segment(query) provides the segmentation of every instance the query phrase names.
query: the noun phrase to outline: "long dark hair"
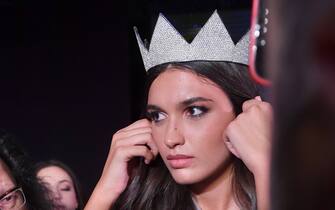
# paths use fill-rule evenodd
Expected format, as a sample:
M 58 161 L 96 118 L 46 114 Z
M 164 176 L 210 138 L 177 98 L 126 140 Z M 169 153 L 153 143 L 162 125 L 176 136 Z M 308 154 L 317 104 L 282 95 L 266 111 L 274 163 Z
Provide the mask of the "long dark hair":
M 16 182 L 17 186 L 22 188 L 26 198 L 26 205 L 27 209 L 32 210 L 50 210 L 52 209 L 50 200 L 48 199 L 47 194 L 48 190 L 43 186 L 39 183 L 34 173 L 33 167 L 33 163 L 31 159 L 21 146 L 15 141 L 14 136 L 1 129 L 0 130 L 0 158 L 6 165 L 9 169 L 12 176 Z
M 159 155 L 154 162 L 148 166 L 138 159 L 134 160 L 134 167 L 132 171 L 128 186 L 115 203 L 112 210 L 130 210 L 134 209 L 139 210 L 194 210 L 195 208 L 191 193 L 186 186 L 178 184 L 174 180 Z M 251 80 L 248 74 L 247 66 L 228 62 L 192 61 L 194 62 L 173 63 L 163 64 L 150 69 L 148 73 L 145 96 L 145 102 L 146 104 L 148 91 L 150 86 L 157 76 L 171 67 L 193 72 L 199 76 L 209 79 L 217 84 L 229 97 L 234 107 L 235 114 L 238 115 L 242 110 L 242 103 L 247 100 L 253 98 L 257 95 L 257 88 Z M 240 159 L 233 157 L 233 178 L 232 187 L 235 199 L 240 208 L 245 210 L 256 209 L 256 200 L 255 185 L 253 176 Z
M 78 203 L 78 208 L 77 206 L 76 210 L 82 210 L 83 208 L 83 199 L 80 182 L 79 181 L 77 177 L 71 168 L 64 163 L 58 160 L 52 160 L 54 159 L 45 161 L 38 162 L 35 166 L 35 172 L 36 174 L 42 169 L 47 167 L 54 166 L 58 167 L 62 169 L 69 175 L 72 180 L 74 187 L 75 192 L 77 201 Z

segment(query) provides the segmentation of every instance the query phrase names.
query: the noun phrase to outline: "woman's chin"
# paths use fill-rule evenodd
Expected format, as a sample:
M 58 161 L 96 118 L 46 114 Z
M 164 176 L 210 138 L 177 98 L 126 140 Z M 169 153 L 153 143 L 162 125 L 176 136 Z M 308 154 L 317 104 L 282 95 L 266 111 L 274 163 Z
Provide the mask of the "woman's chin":
M 188 185 L 196 183 L 200 181 L 201 180 L 197 177 L 193 171 L 185 169 L 179 169 L 171 171 L 170 172 L 171 174 L 176 183 L 183 185 Z

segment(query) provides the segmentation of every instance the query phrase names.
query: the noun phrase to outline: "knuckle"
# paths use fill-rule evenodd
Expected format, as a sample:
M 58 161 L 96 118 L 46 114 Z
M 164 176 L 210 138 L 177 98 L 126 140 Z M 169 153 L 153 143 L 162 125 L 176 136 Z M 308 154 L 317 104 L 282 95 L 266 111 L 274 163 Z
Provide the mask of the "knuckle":
M 114 133 L 112 137 L 112 141 L 114 141 L 120 138 L 120 134 L 122 134 L 118 131 L 119 132 Z
M 236 126 L 237 126 L 238 122 L 243 121 L 244 117 L 246 116 L 246 112 L 242 112 L 244 113 L 239 114 L 232 123 L 231 123 L 233 127 Z
M 115 134 L 117 134 L 121 133 L 126 129 L 124 128 L 121 129 L 116 131 Z
M 229 133 L 230 133 L 230 132 L 235 126 L 236 122 L 234 121 L 232 121 L 226 128 L 226 132 Z
M 264 111 L 271 112 L 272 110 L 272 106 L 268 103 L 264 103 L 262 104 L 264 109 L 266 110 Z
M 242 109 L 246 109 L 248 107 L 249 103 L 249 101 L 245 101 L 244 103 L 243 101 L 242 108 Z
M 113 145 L 114 148 L 117 149 L 121 147 L 120 141 L 115 141 Z
M 253 106 L 249 108 L 248 113 L 253 114 L 251 115 L 255 114 L 258 114 L 261 110 L 262 109 L 260 104 L 257 104 L 253 105 Z
M 118 146 L 119 144 L 120 146 L 120 139 L 121 139 L 119 135 L 115 135 L 115 133 L 112 138 L 111 146 L 114 147 Z

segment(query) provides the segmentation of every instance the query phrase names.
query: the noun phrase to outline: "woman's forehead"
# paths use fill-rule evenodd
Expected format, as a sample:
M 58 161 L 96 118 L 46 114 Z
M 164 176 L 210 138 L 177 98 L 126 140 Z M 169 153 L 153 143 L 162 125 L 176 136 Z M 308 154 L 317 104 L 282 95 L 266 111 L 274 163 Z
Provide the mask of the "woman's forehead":
M 67 171 L 66 171 L 62 168 L 58 166 L 51 165 L 43 168 L 38 171 L 38 176 L 42 178 L 44 181 L 57 182 L 64 180 L 67 180 L 72 182 L 71 176 L 69 175 Z
M 170 69 L 160 74 L 153 82 L 150 88 L 148 96 L 148 103 L 154 103 L 165 104 L 173 102 L 177 103 L 194 97 L 205 97 L 214 100 L 222 100 L 222 98 L 227 98 L 225 93 L 220 87 L 210 80 L 202 76 L 197 75 L 195 72 L 188 70 L 174 69 Z
M 151 86 L 151 87 L 154 86 L 155 88 L 159 87 L 163 85 L 163 87 L 165 86 L 170 87 L 166 85 L 172 83 L 176 84 L 180 84 L 194 86 L 198 85 L 203 86 L 213 86 L 218 87 L 214 82 L 204 76 L 198 74 L 194 71 L 189 69 L 184 69 L 180 68 L 170 67 L 159 75 L 157 77 L 153 82 Z M 173 86 L 170 88 L 179 88 L 177 87 L 173 87 Z

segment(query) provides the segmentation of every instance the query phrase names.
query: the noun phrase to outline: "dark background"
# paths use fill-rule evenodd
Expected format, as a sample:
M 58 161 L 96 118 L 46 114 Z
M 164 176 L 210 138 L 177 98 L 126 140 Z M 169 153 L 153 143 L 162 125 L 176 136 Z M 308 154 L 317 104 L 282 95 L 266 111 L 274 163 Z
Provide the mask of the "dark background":
M 140 114 L 140 104 L 144 83 L 145 73 L 133 31 L 133 26 L 137 26 L 142 38 L 150 38 L 159 12 L 162 12 L 190 42 L 194 35 L 202 26 L 214 10 L 218 9 L 232 37 L 236 42 L 245 33 L 249 25 L 250 1 L 244 0 L 218 1 L 144 0 L 122 1 L 36 0 L 22 1 L 0 0 L 0 122 L 0 126 L 16 136 L 17 140 L 23 145 L 36 162 L 53 158 L 63 161 L 73 169 L 82 185 L 85 199 L 87 199 L 100 175 L 106 158 L 113 133 L 137 119 Z

